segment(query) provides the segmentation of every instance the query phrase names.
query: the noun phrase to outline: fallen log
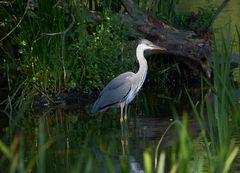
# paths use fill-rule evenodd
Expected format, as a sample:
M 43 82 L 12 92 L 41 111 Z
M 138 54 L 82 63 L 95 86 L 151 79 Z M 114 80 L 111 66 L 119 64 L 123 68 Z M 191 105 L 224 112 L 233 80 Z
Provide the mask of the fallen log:
M 133 19 L 133 25 L 137 31 L 141 34 L 146 38 L 152 41 L 158 45 L 166 48 L 168 50 L 164 53 L 174 58 L 179 62 L 182 63 L 191 70 L 191 72 L 194 76 L 199 75 L 203 71 L 206 76 L 210 77 L 209 57 L 211 52 L 211 42 L 208 40 L 197 38 L 197 35 L 193 31 L 189 31 L 179 30 L 173 27 L 168 25 L 162 21 L 153 16 L 148 15 L 144 13 L 134 4 L 132 0 L 121 0 L 125 8 L 129 14 Z
M 178 62 L 184 65 L 190 71 L 193 76 L 199 76 L 203 72 L 209 79 L 211 75 L 211 70 L 210 66 L 211 62 L 210 58 L 211 54 L 211 39 L 208 37 L 203 38 L 199 35 L 192 31 L 180 30 L 167 24 L 163 21 L 153 16 L 147 14 L 140 10 L 138 6 L 131 0 L 121 0 L 122 5 L 126 8 L 127 14 L 118 15 L 123 19 L 124 24 L 135 29 L 141 36 L 148 39 L 158 45 L 167 49 L 167 52 L 161 53 L 175 59 Z M 211 28 L 213 21 L 220 12 L 226 5 L 229 0 L 224 0 L 207 26 Z M 96 13 L 90 12 L 90 17 L 95 20 L 99 22 L 102 18 Z M 209 28 L 204 28 L 204 30 L 209 31 Z

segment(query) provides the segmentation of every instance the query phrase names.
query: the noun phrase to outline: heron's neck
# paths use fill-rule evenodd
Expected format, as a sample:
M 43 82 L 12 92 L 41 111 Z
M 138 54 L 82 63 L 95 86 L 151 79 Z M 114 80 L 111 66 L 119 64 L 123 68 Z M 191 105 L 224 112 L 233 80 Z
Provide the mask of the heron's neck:
M 139 69 L 137 73 L 136 74 L 137 77 L 140 81 L 141 79 L 141 86 L 144 81 L 147 73 L 148 65 L 146 60 L 144 56 L 144 50 L 139 47 L 137 47 L 136 53 L 137 59 L 139 63 Z

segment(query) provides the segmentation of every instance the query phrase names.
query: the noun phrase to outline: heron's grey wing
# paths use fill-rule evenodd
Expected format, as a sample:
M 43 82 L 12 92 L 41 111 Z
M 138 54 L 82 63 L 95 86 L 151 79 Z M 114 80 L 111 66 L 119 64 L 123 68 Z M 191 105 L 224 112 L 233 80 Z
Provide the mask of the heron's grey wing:
M 127 96 L 131 89 L 132 84 L 130 80 L 129 79 L 135 74 L 131 72 L 127 72 L 125 73 L 124 73 L 115 78 L 107 84 L 105 88 L 103 89 L 98 98 L 95 102 L 91 111 L 93 113 L 100 111 L 103 111 L 110 107 L 112 107 L 118 104 L 122 101 L 123 101 L 126 96 Z
M 104 92 L 106 90 L 112 90 L 117 88 L 122 85 L 123 85 L 126 80 L 130 80 L 128 79 L 130 78 L 135 74 L 132 72 L 126 72 L 122 74 L 121 74 L 115 78 L 110 81 L 105 87 L 100 94 L 101 96 L 102 92 Z

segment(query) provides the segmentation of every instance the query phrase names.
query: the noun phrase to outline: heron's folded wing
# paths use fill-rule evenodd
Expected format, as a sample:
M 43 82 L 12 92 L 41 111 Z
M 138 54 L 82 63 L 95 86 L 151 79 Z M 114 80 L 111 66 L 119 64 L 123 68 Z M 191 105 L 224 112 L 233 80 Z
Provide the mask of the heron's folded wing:
M 124 100 L 130 91 L 132 86 L 132 82 L 128 79 L 131 78 L 134 73 L 130 72 L 128 72 L 120 75 L 108 83 L 108 85 L 104 88 L 99 97 L 94 104 L 93 109 L 92 107 L 92 112 L 96 112 L 99 111 L 104 110 L 109 107 L 116 105 Z
M 129 80 L 129 78 L 130 78 L 135 74 L 132 72 L 126 72 L 122 74 L 121 74 L 115 78 L 110 81 L 105 87 L 102 91 L 103 92 L 106 90 L 113 90 L 119 87 L 124 84 L 124 82 Z

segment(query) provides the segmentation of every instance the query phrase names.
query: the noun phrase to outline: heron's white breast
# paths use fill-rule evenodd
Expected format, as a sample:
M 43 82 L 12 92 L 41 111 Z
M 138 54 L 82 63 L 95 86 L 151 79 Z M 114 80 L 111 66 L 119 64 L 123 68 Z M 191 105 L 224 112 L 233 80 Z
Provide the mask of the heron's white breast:
M 125 101 L 125 104 L 129 104 L 135 97 L 138 91 L 135 89 L 131 89 L 131 90 L 128 95 Z

